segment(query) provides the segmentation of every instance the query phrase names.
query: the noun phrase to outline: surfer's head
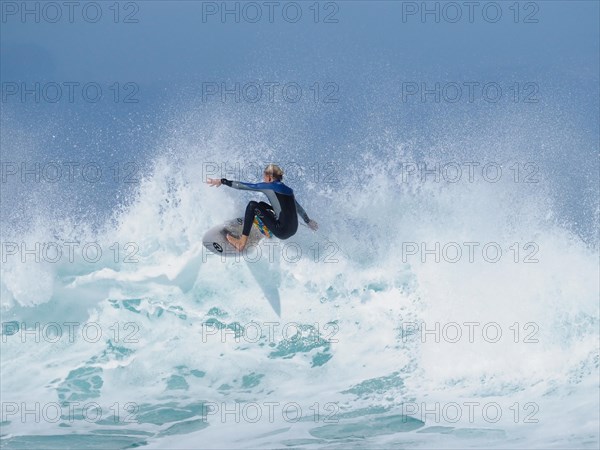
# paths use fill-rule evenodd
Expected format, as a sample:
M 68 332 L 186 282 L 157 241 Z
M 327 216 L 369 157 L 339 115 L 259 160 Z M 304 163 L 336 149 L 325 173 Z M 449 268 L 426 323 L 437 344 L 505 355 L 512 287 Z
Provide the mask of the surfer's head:
M 276 180 L 281 181 L 283 178 L 284 171 L 277 165 L 273 164 L 270 164 L 265 167 L 263 174 L 266 181 L 267 177 L 273 179 L 269 181 Z

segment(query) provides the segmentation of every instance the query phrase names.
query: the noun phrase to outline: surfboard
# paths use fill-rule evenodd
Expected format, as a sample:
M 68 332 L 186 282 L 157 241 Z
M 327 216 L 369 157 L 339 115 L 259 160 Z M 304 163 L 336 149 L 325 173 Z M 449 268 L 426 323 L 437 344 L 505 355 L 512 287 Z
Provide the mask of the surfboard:
M 226 237 L 228 233 L 236 237 L 240 237 L 243 229 L 243 218 L 236 218 L 211 228 L 205 233 L 202 239 L 203 244 L 206 249 L 213 253 L 227 257 L 239 256 L 240 252 L 227 241 Z M 254 223 L 251 229 L 245 251 L 255 246 L 265 237 L 270 238 L 272 234 L 269 229 L 265 226 L 259 218 L 255 217 Z

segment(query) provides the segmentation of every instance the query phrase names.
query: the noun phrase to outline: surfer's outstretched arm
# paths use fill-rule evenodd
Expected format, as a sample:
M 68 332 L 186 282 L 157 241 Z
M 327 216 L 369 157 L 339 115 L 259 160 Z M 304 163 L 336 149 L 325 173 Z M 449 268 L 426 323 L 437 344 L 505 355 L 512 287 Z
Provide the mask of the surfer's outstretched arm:
M 263 191 L 266 189 L 271 189 L 267 183 L 249 183 L 237 181 L 229 180 L 222 178 L 220 183 L 226 185 L 235 189 L 244 190 L 259 191 Z
M 315 221 L 310 219 L 303 207 L 299 204 L 297 200 L 295 202 L 296 205 L 296 209 L 298 214 L 311 229 L 314 230 L 318 229 L 318 225 Z
M 303 207 L 299 204 L 297 200 L 295 202 L 298 215 L 303 219 L 305 223 L 309 223 L 310 221 L 310 219 Z
M 269 188 L 268 183 L 247 183 L 238 181 L 228 180 L 224 178 L 218 179 L 214 179 L 208 178 L 206 182 L 208 185 L 218 187 L 222 185 L 226 185 L 233 188 L 241 190 L 263 191 Z

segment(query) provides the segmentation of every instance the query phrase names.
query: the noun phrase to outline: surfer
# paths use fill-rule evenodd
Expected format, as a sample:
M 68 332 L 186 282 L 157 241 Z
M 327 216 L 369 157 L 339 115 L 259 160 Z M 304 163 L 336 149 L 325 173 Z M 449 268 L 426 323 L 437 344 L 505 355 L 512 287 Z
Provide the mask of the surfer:
M 251 201 L 247 205 L 244 218 L 242 236 L 238 238 L 228 234 L 227 239 L 239 252 L 245 248 L 255 216 L 268 228 L 271 233 L 280 239 L 287 239 L 294 235 L 298 228 L 297 214 L 301 216 L 310 229 L 317 230 L 319 224 L 309 218 L 306 212 L 296 200 L 292 189 L 287 186 L 282 182 L 283 172 L 281 168 L 274 164 L 269 164 L 264 170 L 262 183 L 249 183 L 228 180 L 224 178 L 218 179 L 208 179 L 207 184 L 218 187 L 223 184 L 236 189 L 258 191 L 266 195 L 270 203 Z

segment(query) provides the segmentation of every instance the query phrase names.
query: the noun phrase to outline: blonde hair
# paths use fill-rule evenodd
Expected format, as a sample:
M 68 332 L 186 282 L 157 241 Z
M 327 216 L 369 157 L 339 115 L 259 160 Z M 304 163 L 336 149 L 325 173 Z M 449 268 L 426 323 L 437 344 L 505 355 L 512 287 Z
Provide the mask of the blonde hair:
M 274 176 L 272 177 L 280 181 L 282 180 L 284 173 L 283 171 L 278 165 L 274 164 L 268 164 L 264 170 L 264 174 Z

